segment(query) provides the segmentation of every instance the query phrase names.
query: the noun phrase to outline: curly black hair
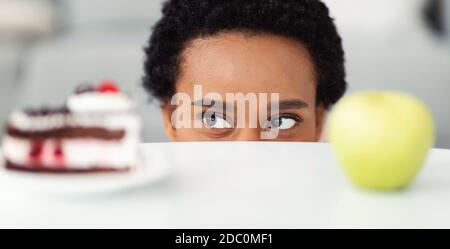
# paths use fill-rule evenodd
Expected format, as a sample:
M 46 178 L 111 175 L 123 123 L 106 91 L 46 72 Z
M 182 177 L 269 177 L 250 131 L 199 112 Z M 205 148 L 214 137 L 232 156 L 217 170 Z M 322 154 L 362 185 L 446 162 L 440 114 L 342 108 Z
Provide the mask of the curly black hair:
M 293 39 L 305 46 L 312 58 L 317 76 L 317 102 L 328 108 L 342 97 L 346 89 L 344 61 L 344 53 L 340 36 L 325 4 L 318 0 L 169 0 L 164 3 L 162 11 L 163 17 L 156 23 L 149 41 L 149 45 L 145 48 L 146 58 L 144 66 L 143 86 L 149 93 L 162 102 L 168 101 L 175 92 L 175 85 L 179 72 L 180 56 L 189 42 L 196 38 L 212 36 L 221 32 L 232 31 L 277 35 Z

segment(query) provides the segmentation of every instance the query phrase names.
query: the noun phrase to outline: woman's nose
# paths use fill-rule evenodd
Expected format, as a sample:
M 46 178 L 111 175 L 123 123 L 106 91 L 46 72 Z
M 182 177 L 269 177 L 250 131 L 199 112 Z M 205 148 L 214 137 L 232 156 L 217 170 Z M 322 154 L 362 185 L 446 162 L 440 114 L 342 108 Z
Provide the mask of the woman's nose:
M 262 140 L 261 135 L 261 130 L 258 128 L 240 128 L 242 129 L 238 129 L 238 131 L 234 140 L 239 141 L 258 141 Z

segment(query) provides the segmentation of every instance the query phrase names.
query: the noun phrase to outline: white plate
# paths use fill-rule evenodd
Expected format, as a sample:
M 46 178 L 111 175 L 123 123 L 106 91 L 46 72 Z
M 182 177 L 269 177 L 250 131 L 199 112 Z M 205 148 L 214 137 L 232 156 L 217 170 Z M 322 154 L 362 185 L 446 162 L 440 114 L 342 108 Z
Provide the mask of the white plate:
M 41 173 L 21 171 L 9 170 L 3 166 L 4 162 L 0 153 L 0 184 L 12 190 L 16 189 L 34 193 L 40 193 L 54 195 L 87 195 L 108 193 L 112 193 L 150 185 L 166 177 L 171 172 L 165 155 L 154 147 L 147 148 L 144 150 L 142 146 L 140 151 L 141 157 L 140 163 L 129 172 L 110 172 L 88 173 Z

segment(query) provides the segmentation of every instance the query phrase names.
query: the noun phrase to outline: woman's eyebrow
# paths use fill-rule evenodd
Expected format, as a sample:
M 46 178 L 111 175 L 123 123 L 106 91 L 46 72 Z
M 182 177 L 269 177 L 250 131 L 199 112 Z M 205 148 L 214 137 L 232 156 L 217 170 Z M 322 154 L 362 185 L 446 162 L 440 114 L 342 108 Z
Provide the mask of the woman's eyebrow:
M 221 106 L 225 108 L 233 108 L 233 105 L 219 100 L 204 99 L 200 99 L 192 102 L 191 105 L 196 106 L 209 107 L 213 107 L 216 105 Z M 211 103 L 209 104 L 204 104 L 206 103 Z
M 279 101 L 279 109 L 297 109 L 304 108 L 308 107 L 308 105 L 305 101 L 298 99 L 292 99 L 288 100 L 283 100 Z

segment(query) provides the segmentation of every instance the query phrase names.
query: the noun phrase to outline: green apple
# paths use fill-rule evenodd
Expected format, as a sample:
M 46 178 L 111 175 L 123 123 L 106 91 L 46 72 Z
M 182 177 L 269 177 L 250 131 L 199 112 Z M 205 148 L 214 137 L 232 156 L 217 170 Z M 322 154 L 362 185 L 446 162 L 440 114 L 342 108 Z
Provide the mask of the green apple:
M 392 190 L 405 187 L 415 178 L 425 160 L 429 150 L 434 142 L 434 129 L 433 118 L 426 106 L 419 99 L 405 93 L 393 91 L 365 91 L 346 96 L 336 104 L 329 116 L 328 125 L 329 141 L 337 159 L 343 167 L 345 173 L 355 184 L 367 188 L 379 190 Z

